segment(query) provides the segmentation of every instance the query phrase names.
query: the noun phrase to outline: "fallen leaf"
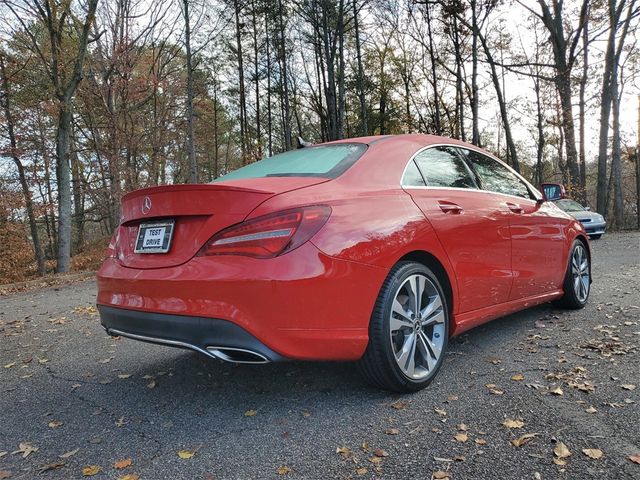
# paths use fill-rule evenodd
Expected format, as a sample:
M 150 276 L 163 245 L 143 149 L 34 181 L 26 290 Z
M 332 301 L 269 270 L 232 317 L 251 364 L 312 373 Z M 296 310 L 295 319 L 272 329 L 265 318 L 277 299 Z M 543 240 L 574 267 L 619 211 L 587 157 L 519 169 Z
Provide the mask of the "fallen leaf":
M 400 433 L 399 429 L 395 428 L 390 428 L 385 430 L 385 434 L 390 435 L 397 435 Z
M 530 440 L 538 435 L 538 433 L 527 433 L 518 438 L 511 441 L 512 444 L 516 447 L 520 447 L 524 445 L 530 441 Z
M 255 410 L 246 410 L 244 414 L 245 417 L 253 417 L 257 415 L 257 411 Z
M 363 467 L 356 469 L 356 474 L 362 476 L 360 475 L 365 475 L 367 473 L 367 469 Z
M 549 390 L 549 394 L 550 393 L 554 395 L 558 395 L 561 396 L 563 395 L 563 391 L 560 387 L 556 387 L 554 388 Z
M 115 423 L 116 426 L 121 427 L 126 423 L 124 419 L 124 417 L 120 417 Z
M 435 408 L 434 410 L 438 415 L 442 416 L 446 416 L 447 414 L 447 412 L 443 409 Z
M 126 458 L 128 459 L 124 459 L 116 461 L 113 466 L 117 469 L 123 469 L 132 465 L 132 463 L 133 463 L 131 458 Z
M 63 425 L 63 422 L 59 421 L 52 421 L 48 423 L 48 426 L 51 428 L 57 428 Z
M 12 476 L 12 472 L 10 471 L 4 470 L 0 470 L 0 480 L 2 480 L 10 478 Z
M 523 421 L 514 419 L 507 419 L 502 423 L 505 427 L 509 428 L 514 429 L 522 428 L 525 424 Z
M 525 377 L 521 374 L 516 374 L 511 377 L 511 380 L 516 381 L 523 381 Z
M 597 413 L 597 409 L 595 407 L 591 406 L 590 406 L 584 410 L 587 413 Z
M 73 450 L 65 453 L 61 455 L 59 455 L 59 458 L 61 458 L 65 459 L 70 457 L 76 454 L 80 449 L 81 448 L 77 448 Z
M 386 457 L 390 455 L 384 450 L 379 448 L 374 451 L 374 455 L 377 457 Z
M 139 475 L 135 474 L 129 474 L 122 476 L 118 477 L 118 480 L 139 480 Z
M 349 448 L 347 447 L 337 447 L 336 449 L 336 453 L 340 454 L 343 458 L 348 458 L 351 454 L 351 452 Z
M 484 445 L 488 442 L 484 439 L 480 438 L 476 438 L 475 441 L 476 444 L 480 445 Z
M 118 374 L 118 378 L 122 379 L 126 379 L 131 377 L 133 375 L 131 374 Z
M 284 465 L 286 466 L 282 466 L 277 469 L 276 472 L 279 475 L 285 475 L 291 472 L 291 470 L 288 466 Z
M 94 465 L 90 466 L 89 466 L 82 469 L 83 476 L 93 476 L 97 474 L 102 470 L 100 466 Z
M 375 465 L 378 465 L 382 462 L 382 458 L 378 457 L 370 457 L 368 460 Z
M 497 388 L 497 385 L 493 384 L 486 384 L 486 387 L 489 389 L 490 393 L 497 395 L 503 395 L 504 393 L 505 392 Z
M 113 358 L 114 357 L 111 357 L 107 358 L 98 360 L 98 363 L 103 364 L 109 363 Z
M 24 442 L 19 444 L 19 449 L 11 453 L 14 454 L 22 454 L 22 458 L 26 458 L 32 453 L 38 451 L 38 448 L 33 446 L 28 443 Z
M 632 384 L 622 384 L 621 387 L 626 390 L 634 390 L 636 389 L 636 385 Z
M 603 452 L 601 450 L 597 449 L 583 449 L 582 452 L 588 457 L 592 459 L 599 459 L 603 456 Z
M 467 431 L 468 431 L 468 426 L 466 424 L 462 423 L 457 425 L 457 429 L 464 432 Z
M 151 389 L 155 388 L 156 386 L 156 382 L 153 378 L 147 385 L 148 388 Z
M 554 455 L 559 458 L 566 458 L 572 455 L 571 454 L 571 453 L 567 446 L 563 442 L 559 441 L 556 445 L 553 451 Z
M 454 436 L 454 437 L 456 441 L 463 443 L 467 441 L 468 439 L 468 435 L 465 433 L 459 433 Z
M 302 416 L 306 418 L 310 417 L 311 415 L 311 413 L 307 411 L 302 411 Z
M 553 459 L 553 463 L 559 466 L 566 466 L 567 464 L 566 460 L 555 457 Z
M 445 480 L 450 478 L 449 475 L 449 473 L 441 470 L 437 470 L 439 471 L 434 471 L 432 474 L 432 478 L 434 479 L 441 480 Z
M 390 404 L 390 407 L 397 410 L 402 410 L 408 407 L 408 402 L 400 400 L 398 400 Z
M 639 464 L 640 464 L 640 453 L 638 453 L 628 457 L 629 460 L 634 463 Z
M 43 466 L 39 468 L 39 473 L 43 473 L 52 470 L 60 468 L 64 466 L 65 464 L 64 462 L 58 461 L 59 462 L 54 462 Z
M 180 458 L 183 459 L 188 459 L 192 458 L 195 454 L 197 452 L 193 451 L 187 450 L 182 450 L 177 453 Z
M 8 369 L 13 367 L 16 363 L 15 361 L 10 363 L 9 363 L 5 365 L 4 364 L 4 368 Z

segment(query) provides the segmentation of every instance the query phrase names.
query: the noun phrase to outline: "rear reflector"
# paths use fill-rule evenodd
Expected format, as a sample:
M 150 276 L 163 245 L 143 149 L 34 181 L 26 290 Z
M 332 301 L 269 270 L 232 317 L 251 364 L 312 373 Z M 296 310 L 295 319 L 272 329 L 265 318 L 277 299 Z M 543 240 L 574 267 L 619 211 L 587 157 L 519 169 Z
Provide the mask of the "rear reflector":
M 307 241 L 324 225 L 332 212 L 329 206 L 321 205 L 317 206 L 311 206 L 278 212 L 249 220 L 228 228 L 213 236 L 200 251 L 198 255 L 204 256 L 211 255 L 241 255 L 259 258 L 271 258 L 293 250 Z

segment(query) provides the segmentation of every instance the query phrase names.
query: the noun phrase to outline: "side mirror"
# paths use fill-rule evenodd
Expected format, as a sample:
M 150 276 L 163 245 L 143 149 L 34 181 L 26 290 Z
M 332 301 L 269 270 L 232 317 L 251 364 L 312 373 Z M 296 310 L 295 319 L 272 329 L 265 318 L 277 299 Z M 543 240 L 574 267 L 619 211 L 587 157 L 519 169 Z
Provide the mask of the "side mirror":
M 591 211 L 591 207 L 589 206 L 585 206 L 585 210 L 587 211 Z
M 545 183 L 541 185 L 541 190 L 545 201 L 553 201 L 565 198 L 565 187 L 561 184 L 549 183 Z

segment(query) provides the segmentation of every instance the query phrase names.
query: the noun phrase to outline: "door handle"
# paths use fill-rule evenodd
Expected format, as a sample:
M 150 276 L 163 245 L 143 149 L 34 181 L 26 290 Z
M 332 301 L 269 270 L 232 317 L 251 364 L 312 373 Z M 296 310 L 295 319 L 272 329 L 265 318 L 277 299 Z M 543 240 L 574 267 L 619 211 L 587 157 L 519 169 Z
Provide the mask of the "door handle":
M 512 202 L 507 202 L 506 204 L 509 209 L 513 212 L 518 214 L 522 214 L 524 210 L 519 204 L 511 203 Z
M 445 213 L 454 214 L 460 214 L 464 212 L 464 209 L 460 206 L 454 203 L 446 201 L 438 201 L 438 205 L 441 210 Z

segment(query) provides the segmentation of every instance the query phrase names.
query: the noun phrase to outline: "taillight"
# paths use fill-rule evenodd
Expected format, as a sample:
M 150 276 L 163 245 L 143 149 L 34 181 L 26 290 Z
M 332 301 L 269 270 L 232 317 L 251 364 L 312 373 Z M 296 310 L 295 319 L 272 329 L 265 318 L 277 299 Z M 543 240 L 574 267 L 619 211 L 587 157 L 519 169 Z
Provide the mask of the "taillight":
M 331 214 L 331 209 L 326 205 L 304 207 L 279 212 L 255 218 L 226 229 L 211 237 L 197 255 L 241 255 L 259 258 L 271 258 L 295 249 L 310 239 L 324 224 Z

